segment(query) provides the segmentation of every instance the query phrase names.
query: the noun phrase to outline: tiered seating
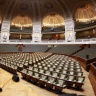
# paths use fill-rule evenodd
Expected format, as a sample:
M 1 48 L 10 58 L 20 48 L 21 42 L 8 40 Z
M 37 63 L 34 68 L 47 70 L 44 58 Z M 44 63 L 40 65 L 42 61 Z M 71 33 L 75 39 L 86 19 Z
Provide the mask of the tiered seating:
M 29 53 L 31 54 L 27 53 L 13 53 L 5 54 L 1 54 L 0 57 L 1 58 L 0 61 L 1 68 L 5 69 L 10 72 L 15 74 L 17 71 L 17 70 L 20 71 L 24 68 L 28 68 L 26 67 L 29 66 L 29 65 L 37 62 L 45 58 L 46 58 L 52 54 L 53 53 L 42 53 L 42 54 L 38 52 L 39 53 Z
M 83 82 L 85 78 L 83 75 L 82 69 L 79 64 L 78 62 L 73 59 L 68 57 L 69 56 L 61 55 L 52 55 L 52 56 L 41 61 L 35 64 L 35 63 L 32 65 L 28 66 L 27 70 L 26 68 L 21 71 L 21 73 L 23 77 L 24 78 L 29 81 L 31 81 L 45 87 L 49 89 L 55 90 L 62 91 L 65 86 L 68 86 L 77 88 L 81 88 L 83 84 Z
M 42 32 L 60 32 L 65 30 L 66 29 L 62 26 L 60 27 L 52 28 L 48 27 L 50 28 L 46 27 L 45 29 L 43 26 Z
M 15 54 L 1 54 L 0 57 L 0 67 L 7 70 L 8 71 L 12 73 L 16 74 L 17 66 L 15 62 L 14 64 L 14 58 L 16 58 Z
M 14 54 L 10 53 L 12 54 L 1 54 L 0 59 L 0 66 L 5 69 L 13 73 L 16 73 L 17 70 L 21 72 L 22 75 L 25 80 L 30 81 L 39 85 L 42 86 L 46 87 L 46 88 L 61 92 L 65 86 L 68 86 L 78 88 L 80 89 L 82 87 L 85 77 L 83 75 L 82 69 L 78 62 L 75 60 L 67 56 L 63 55 L 58 55 L 50 53 L 12 53 Z
M 90 48 L 86 48 L 75 54 L 74 55 L 82 58 L 86 60 L 86 58 L 87 60 L 86 55 L 89 55 L 89 59 L 91 59 L 95 57 L 96 57 L 96 52 L 95 48 L 96 50 L 96 45 L 90 45 Z
M 48 46 L 46 45 L 27 45 L 23 48 L 23 52 L 45 52 L 48 48 Z
M 80 29 L 93 26 L 96 25 L 96 21 L 92 22 L 91 22 L 87 24 L 82 23 L 78 22 L 76 22 L 75 30 L 76 29 Z
M 51 47 L 53 48 L 47 52 L 50 52 L 55 53 L 64 54 L 71 55 L 71 54 L 81 48 L 79 46 L 81 45 L 59 45 L 55 47 Z
M 24 45 L 24 47 L 22 49 L 23 52 L 45 52 L 48 49 L 48 46 L 47 45 Z M 8 45 L 8 44 L 0 44 L 0 52 L 18 52 L 18 47 L 16 45 L 13 45 L 13 44 L 12 45 L 11 44 Z M 30 39 L 27 39 L 25 40 L 25 39 L 23 39 L 25 42 L 30 42 Z M 12 40 L 13 42 L 15 42 L 15 40 L 18 42 L 20 42 L 20 40 L 17 40 L 17 39 Z M 10 41 L 11 41 L 11 40 Z
M 0 44 L 0 52 L 18 52 L 18 47 L 17 49 L 16 45 L 10 44 Z

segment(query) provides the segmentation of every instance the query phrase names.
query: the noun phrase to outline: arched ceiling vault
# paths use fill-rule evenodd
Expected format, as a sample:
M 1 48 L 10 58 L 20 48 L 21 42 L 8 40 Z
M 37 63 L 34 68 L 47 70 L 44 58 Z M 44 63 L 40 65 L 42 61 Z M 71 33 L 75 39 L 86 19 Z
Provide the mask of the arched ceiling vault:
M 93 5 L 93 2 L 92 4 L 91 0 L 86 1 L 88 0 L 80 0 L 80 2 L 76 2 L 76 4 L 71 10 L 73 11 L 71 11 L 73 15 L 73 19 L 74 17 L 74 15 L 78 7 L 83 4 L 89 4 Z
M 5 15 L 7 9 L 9 5 L 9 0 L 0 0 L 0 17 L 3 19 Z
M 76 21 L 83 22 L 88 22 L 96 20 L 96 11 L 94 6 L 90 4 L 81 4 L 77 9 L 75 13 L 75 17 Z
M 64 26 L 64 18 L 58 14 L 50 14 L 44 18 L 42 22 L 42 25 L 46 27 L 55 27 Z
M 19 0 L 14 10 L 15 10 L 12 15 L 12 18 L 16 17 L 18 15 L 25 15 L 31 18 L 32 18 L 32 15 L 33 13 L 31 1 L 29 0 L 29 3 L 28 0 Z
M 63 10 L 61 6 L 57 1 L 58 0 L 40 0 L 40 4 L 41 16 L 42 19 L 47 15 L 50 13 L 54 13 L 52 12 L 60 14 L 63 16 L 65 16 L 63 14 Z
M 67 5 L 66 2 L 65 2 L 62 0 L 57 0 L 61 7 L 62 7 L 64 16 L 66 16 L 63 18 L 71 18 L 73 16 L 69 13 L 71 13 L 70 10 Z
M 33 13 L 33 8 L 32 3 L 35 2 L 39 2 L 40 6 L 41 14 L 41 19 L 47 14 L 53 12 L 60 14 L 65 17 L 64 18 L 64 19 L 69 18 L 71 18 L 75 12 L 77 7 L 78 6 L 82 3 L 84 3 L 84 2 L 92 4 L 92 2 L 95 2 L 96 5 L 96 0 L 18 0 L 18 2 L 15 8 L 14 9 L 12 16 L 13 17 L 17 16 L 15 15 L 23 14 L 31 17 L 32 19 Z M 16 2 L 16 0 L 0 0 L 0 10 L 1 14 L 0 14 L 3 18 L 4 16 L 6 11 L 9 5 L 9 2 L 12 1 Z
M 15 25 L 15 26 L 23 28 L 21 27 L 27 27 L 32 26 L 32 20 L 27 16 L 18 15 L 17 17 L 16 15 L 16 17 L 12 19 L 11 24 L 11 25 Z

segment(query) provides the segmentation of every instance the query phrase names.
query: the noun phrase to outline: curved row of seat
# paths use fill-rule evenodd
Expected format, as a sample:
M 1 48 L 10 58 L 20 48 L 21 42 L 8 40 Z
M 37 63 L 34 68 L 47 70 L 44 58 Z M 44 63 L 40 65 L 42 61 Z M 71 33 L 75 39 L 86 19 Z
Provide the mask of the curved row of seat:
M 58 73 L 53 71 L 51 72 L 47 70 L 46 71 L 42 70 L 38 72 L 37 72 L 33 70 L 23 69 L 21 72 L 22 75 L 25 80 L 26 78 L 26 80 L 34 82 L 39 84 L 40 85 L 44 86 L 51 89 L 54 89 L 54 85 L 56 88 L 55 90 L 57 90 L 57 87 L 59 91 L 62 91 L 65 86 L 69 86 L 72 87 L 72 86 L 77 88 L 81 88 L 83 84 L 83 82 L 85 78 L 83 75 L 83 73 L 80 73 L 80 77 L 79 75 L 73 75 L 73 73 L 72 71 L 72 75 L 67 73 L 66 74 Z M 74 83 L 75 85 L 76 86 L 73 85 Z
M 24 69 L 23 68 L 23 66 L 26 65 L 31 64 L 32 66 L 32 64 L 44 59 L 45 58 L 46 58 L 51 55 L 53 54 L 51 53 L 42 53 L 42 55 L 39 51 L 38 53 L 8 53 L 0 54 L 0 64 L 1 66 L 0 67 L 12 73 L 16 74 L 17 70 L 20 68 Z
M 49 53 L 13 53 L 9 54 L 0 54 L 0 65 L 2 68 L 7 70 L 12 73 L 16 74 L 17 71 L 21 72 L 23 78 L 27 79 L 26 80 L 34 82 L 42 86 L 45 86 L 47 88 L 58 91 L 62 91 L 65 86 L 68 86 L 78 88 L 80 89 L 82 86 L 84 82 L 85 77 L 83 75 L 82 69 L 79 63 L 80 62 L 78 62 L 70 57 L 64 55 L 60 55 Z

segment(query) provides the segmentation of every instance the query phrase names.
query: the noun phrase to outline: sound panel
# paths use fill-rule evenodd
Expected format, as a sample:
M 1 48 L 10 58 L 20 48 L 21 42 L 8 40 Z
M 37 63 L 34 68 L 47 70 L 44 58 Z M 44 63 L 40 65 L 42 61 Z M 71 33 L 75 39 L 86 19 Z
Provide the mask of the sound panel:
M 12 80 L 16 82 L 19 82 L 19 78 L 18 75 L 13 75 Z

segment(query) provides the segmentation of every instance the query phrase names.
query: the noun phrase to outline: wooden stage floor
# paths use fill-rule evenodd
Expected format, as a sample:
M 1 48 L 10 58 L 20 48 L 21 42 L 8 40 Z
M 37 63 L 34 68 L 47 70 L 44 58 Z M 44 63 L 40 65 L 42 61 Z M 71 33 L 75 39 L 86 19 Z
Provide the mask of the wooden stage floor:
M 26 81 L 22 79 L 21 80 L 21 75 L 22 74 L 18 73 L 20 78 L 20 82 L 14 82 L 12 79 L 12 74 L 11 74 L 0 68 L 0 87 L 3 87 L 3 91 L 1 93 L 0 91 L 0 96 L 57 96 L 59 95 L 53 92 L 48 91 L 45 89 L 41 88 Z M 66 93 L 75 93 L 79 95 L 88 96 L 95 96 L 95 95 L 90 82 L 88 78 L 88 73 L 84 71 L 84 76 L 86 76 L 85 80 L 85 84 L 83 86 L 81 91 L 77 91 L 72 89 L 73 88 L 67 89 L 68 88 L 63 89 L 63 92 Z

